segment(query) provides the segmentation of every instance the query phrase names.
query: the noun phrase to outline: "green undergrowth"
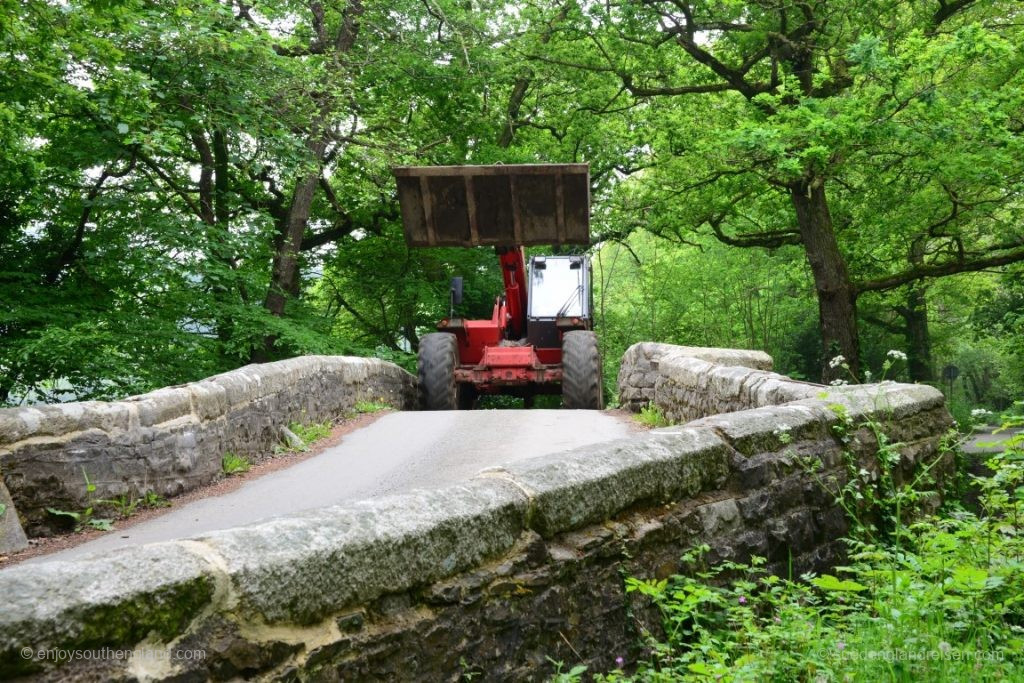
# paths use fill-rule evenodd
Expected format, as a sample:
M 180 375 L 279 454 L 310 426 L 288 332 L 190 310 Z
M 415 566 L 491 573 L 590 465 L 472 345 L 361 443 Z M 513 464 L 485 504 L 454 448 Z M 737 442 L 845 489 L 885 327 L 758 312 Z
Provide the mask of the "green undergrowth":
M 155 508 L 168 506 L 171 504 L 154 491 L 147 491 L 141 497 L 131 491 L 111 498 L 101 499 L 96 496 L 97 487 L 91 480 L 83 466 L 82 472 L 85 485 L 87 504 L 84 508 L 76 510 L 65 510 L 53 507 L 46 507 L 47 513 L 66 524 L 70 529 L 77 532 L 86 529 L 109 531 L 114 529 L 114 519 L 108 516 L 112 514 L 118 519 L 128 519 L 141 509 Z M 1 516 L 4 509 L 0 509 Z
M 229 452 L 224 454 L 222 461 L 222 467 L 224 474 L 229 476 L 243 473 L 248 471 L 251 466 L 250 462 L 244 457 Z
M 289 428 L 294 434 L 300 438 L 306 447 L 310 446 L 317 441 L 330 435 L 333 426 L 330 420 L 318 423 L 313 423 L 306 425 L 296 422 L 289 423 Z
M 669 427 L 672 423 L 664 414 L 658 406 L 652 402 L 641 408 L 640 412 L 634 415 L 634 419 L 641 424 L 651 428 Z
M 948 497 L 946 506 L 929 515 L 927 503 L 936 492 L 930 463 L 924 463 L 914 481 L 898 486 L 891 477 L 900 444 L 890 443 L 875 423 L 864 424 L 878 440 L 877 476 L 864 469 L 852 472 L 848 484 L 833 492 L 851 522 L 846 562 L 829 573 L 782 577 L 768 574 L 764 558 L 753 557 L 748 563 L 706 563 L 708 545 L 697 548 L 683 556 L 684 572 L 665 580 L 625 578 L 625 590 L 657 608 L 664 633 L 643 632 L 640 653 L 609 653 L 610 672 L 589 674 L 579 666 L 554 674 L 558 681 L 843 681 L 1024 681 L 1024 447 L 1018 439 L 1005 453 L 988 459 L 989 476 L 969 476 L 969 484 L 978 497 L 977 509 L 967 510 Z M 1018 414 L 1007 419 L 1004 429 L 1024 423 Z
M 359 414 L 370 414 L 393 409 L 391 405 L 385 402 L 379 401 L 357 401 L 354 405 L 355 412 Z

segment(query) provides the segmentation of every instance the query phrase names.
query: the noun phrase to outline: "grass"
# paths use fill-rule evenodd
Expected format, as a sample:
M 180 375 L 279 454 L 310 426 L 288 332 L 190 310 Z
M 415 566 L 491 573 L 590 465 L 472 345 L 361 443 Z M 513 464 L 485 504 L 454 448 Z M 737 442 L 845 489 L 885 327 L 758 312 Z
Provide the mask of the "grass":
M 307 447 L 316 441 L 330 435 L 332 428 L 332 423 L 328 421 L 320 423 L 314 423 L 307 425 L 303 425 L 297 422 L 290 423 L 289 428 L 292 432 L 302 440 Z
M 306 424 L 297 421 L 289 423 L 288 428 L 303 444 L 295 445 L 282 444 L 275 448 L 275 453 L 284 452 L 303 452 L 308 450 L 311 445 L 317 441 L 330 436 L 334 424 L 328 421 Z M 380 401 L 358 401 L 353 405 L 352 412 L 346 414 L 344 418 L 352 418 L 359 414 L 375 413 L 393 409 L 390 404 Z
M 357 413 L 362 414 L 374 413 L 394 409 L 391 405 L 385 402 L 375 401 L 357 401 L 354 405 L 354 409 Z
M 640 412 L 634 415 L 634 418 L 640 423 L 650 428 L 657 428 L 669 426 L 672 424 L 657 405 L 653 403 L 649 403 L 641 408 Z
M 170 502 L 153 491 L 148 491 L 140 498 L 133 493 L 125 493 L 113 498 L 96 500 L 96 504 L 113 510 L 119 518 L 126 519 L 132 516 L 139 508 L 150 509 L 170 506 Z

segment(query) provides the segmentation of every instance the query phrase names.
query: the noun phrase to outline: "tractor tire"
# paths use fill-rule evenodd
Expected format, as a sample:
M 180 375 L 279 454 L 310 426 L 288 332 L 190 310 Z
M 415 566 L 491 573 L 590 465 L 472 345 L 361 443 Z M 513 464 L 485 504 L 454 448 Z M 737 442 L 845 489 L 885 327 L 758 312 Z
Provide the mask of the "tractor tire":
M 418 353 L 418 376 L 422 400 L 422 405 L 425 410 L 455 410 L 460 407 L 458 386 L 455 380 L 455 369 L 458 363 L 457 337 L 449 333 L 430 333 L 421 338 Z
M 562 345 L 562 358 L 563 372 L 562 387 L 563 407 L 570 409 L 584 409 L 599 410 L 603 408 L 602 365 L 596 335 L 591 331 L 571 331 L 564 334 Z

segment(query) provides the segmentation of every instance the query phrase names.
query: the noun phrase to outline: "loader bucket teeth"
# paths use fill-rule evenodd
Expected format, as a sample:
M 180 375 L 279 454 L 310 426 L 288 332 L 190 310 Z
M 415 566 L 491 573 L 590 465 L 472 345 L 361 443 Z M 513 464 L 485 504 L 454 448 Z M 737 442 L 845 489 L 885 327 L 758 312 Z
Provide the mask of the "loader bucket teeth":
M 520 246 L 566 244 L 589 244 L 589 168 L 587 164 L 530 164 L 522 165 L 394 167 L 406 239 L 409 246 Z

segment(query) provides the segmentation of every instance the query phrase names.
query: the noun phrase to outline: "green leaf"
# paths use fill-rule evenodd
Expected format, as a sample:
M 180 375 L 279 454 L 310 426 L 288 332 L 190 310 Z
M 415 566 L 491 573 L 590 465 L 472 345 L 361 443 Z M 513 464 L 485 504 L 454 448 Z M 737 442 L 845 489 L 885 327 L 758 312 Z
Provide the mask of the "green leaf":
M 834 576 L 827 574 L 811 579 L 811 583 L 820 588 L 827 591 L 856 592 L 867 590 L 867 586 L 861 584 L 851 580 L 841 580 Z
M 687 669 L 692 673 L 705 676 L 711 676 L 714 672 L 708 665 L 703 662 L 695 662 L 687 665 Z
M 983 569 L 972 566 L 960 566 L 953 569 L 952 574 L 954 585 L 960 588 L 971 590 L 981 590 L 985 588 L 989 576 L 988 572 Z
M 88 526 L 98 530 L 106 531 L 110 531 L 114 529 L 113 522 L 111 519 L 95 518 L 87 522 Z
M 81 514 L 76 512 L 66 511 L 61 510 L 50 507 L 46 507 L 46 511 L 53 515 L 65 517 L 69 517 L 77 522 L 81 519 Z

